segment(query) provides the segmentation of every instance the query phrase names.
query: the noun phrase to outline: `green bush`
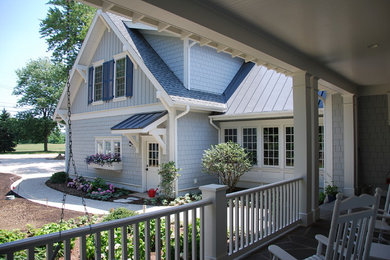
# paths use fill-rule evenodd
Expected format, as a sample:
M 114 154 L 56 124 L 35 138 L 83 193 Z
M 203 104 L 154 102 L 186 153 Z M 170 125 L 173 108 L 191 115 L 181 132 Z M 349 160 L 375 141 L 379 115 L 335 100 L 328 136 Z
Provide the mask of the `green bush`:
M 228 186 L 228 191 L 233 191 L 235 187 L 241 176 L 245 173 L 251 168 L 252 164 L 247 152 L 238 144 L 229 141 L 228 143 L 223 143 L 213 146 L 209 149 L 204 151 L 202 159 L 202 166 L 204 171 L 209 174 L 214 175 L 220 179 L 222 183 Z
M 320 205 L 323 204 L 326 196 L 324 192 L 320 192 L 319 197 L 319 203 Z
M 178 176 L 181 176 L 177 173 L 181 170 L 175 167 L 175 162 L 171 161 L 168 161 L 170 162 L 160 164 L 162 165 L 158 173 L 161 177 L 160 185 L 161 189 L 161 193 L 165 196 L 169 198 L 173 198 L 174 196 L 174 182 Z
M 109 187 L 109 186 L 104 179 L 103 179 L 99 177 L 97 179 L 96 177 L 92 183 L 93 190 L 98 190 L 99 188 L 103 190 L 107 190 Z
M 50 178 L 50 181 L 53 183 L 66 183 L 68 179 L 69 176 L 68 175 L 66 172 L 60 171 L 62 172 L 57 172 L 53 174 Z
M 334 185 L 327 185 L 325 188 L 325 194 L 327 195 L 336 196 L 338 192 L 338 187 Z
M 136 212 L 123 207 L 122 207 L 112 210 L 108 215 L 104 217 L 103 222 L 119 219 L 125 218 L 127 217 L 131 217 L 139 214 Z

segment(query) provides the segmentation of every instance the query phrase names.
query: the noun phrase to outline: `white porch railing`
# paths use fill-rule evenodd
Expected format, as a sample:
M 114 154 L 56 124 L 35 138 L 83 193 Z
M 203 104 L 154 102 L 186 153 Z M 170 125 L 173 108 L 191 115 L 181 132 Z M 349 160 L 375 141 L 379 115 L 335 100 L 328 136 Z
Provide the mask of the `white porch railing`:
M 136 216 L 64 231 L 60 234 L 56 233 L 24 239 L 0 245 L 0 256 L 5 255 L 6 259 L 14 259 L 17 251 L 25 250 L 27 259 L 35 259 L 35 248 L 46 246 L 46 259 L 52 259 L 54 243 L 64 241 L 64 259 L 71 259 L 71 239 L 79 238 L 79 245 L 80 259 L 87 259 L 87 240 L 93 237 L 94 259 L 102 259 L 102 255 L 107 250 L 107 259 L 118 259 L 118 254 L 123 259 L 151 259 L 153 254 L 155 259 L 231 259 L 239 257 L 260 245 L 281 234 L 299 221 L 298 211 L 299 207 L 298 189 L 301 178 L 291 179 L 226 195 L 226 188 L 221 185 L 212 185 L 202 186 L 203 200 L 196 202 Z M 108 236 L 107 249 L 102 244 L 103 233 Z M 120 236 L 120 245 L 115 243 L 116 234 Z
M 289 180 L 275 183 L 233 193 L 227 194 L 228 208 L 228 225 L 227 229 L 228 237 L 228 255 L 231 258 L 239 257 L 262 244 L 282 233 L 298 223 L 299 219 L 299 183 L 303 178 L 296 178 Z

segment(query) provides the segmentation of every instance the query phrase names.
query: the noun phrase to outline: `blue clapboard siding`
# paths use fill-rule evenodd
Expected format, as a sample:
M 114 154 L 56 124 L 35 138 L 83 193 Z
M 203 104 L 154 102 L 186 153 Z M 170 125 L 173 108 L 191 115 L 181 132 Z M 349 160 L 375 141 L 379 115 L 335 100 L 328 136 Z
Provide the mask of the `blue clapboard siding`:
M 200 47 L 199 44 L 195 44 L 190 51 L 190 89 L 195 90 L 218 94 L 222 94 L 225 90 L 242 65 L 243 60 L 238 58 L 233 58 L 229 55 L 225 53 L 219 53 L 214 49 L 206 46 Z
M 140 68 L 133 70 L 133 96 L 128 98 L 124 101 L 114 102 L 111 100 L 100 105 L 88 105 L 88 88 L 87 83 L 82 82 L 82 85 L 79 90 L 72 105 L 72 113 L 79 113 L 103 110 L 108 109 L 147 104 L 159 103 L 155 93 L 156 91 L 153 85 Z M 118 39 L 112 32 L 110 33 L 106 31 L 102 39 L 92 60 L 94 61 L 98 61 L 102 59 L 109 60 L 113 59 L 113 55 L 122 52 L 122 47 L 119 47 Z M 110 46 L 114 49 L 109 50 Z
M 123 170 L 120 172 L 106 171 L 96 170 L 91 167 L 87 167 L 85 160 L 86 156 L 90 155 L 95 153 L 95 138 L 100 136 L 105 137 L 116 136 L 111 134 L 111 127 L 120 122 L 126 119 L 128 115 L 125 116 L 120 116 L 101 118 L 79 120 L 75 120 L 72 122 L 73 138 L 73 149 L 74 157 L 79 175 L 87 177 L 100 177 L 105 179 L 109 182 L 118 182 L 138 185 L 142 185 L 142 169 L 141 162 L 142 164 L 141 153 L 135 153 L 135 149 L 129 147 L 127 138 L 122 136 L 122 154 Z M 138 189 L 130 184 L 126 187 L 133 190 L 137 190 Z
M 153 35 L 145 33 L 143 35 L 144 37 L 167 65 L 174 74 L 178 77 L 181 82 L 183 82 L 184 64 L 183 42 L 180 38 L 165 36 Z
M 177 129 L 178 137 L 177 141 L 178 151 L 178 168 L 181 168 L 179 180 L 179 190 L 195 187 L 211 183 L 216 183 L 217 179 L 207 174 L 202 172 L 201 160 L 204 150 L 210 148 L 210 145 L 218 143 L 218 137 L 217 130 L 210 125 L 207 113 L 192 113 L 192 112 L 178 119 Z M 198 183 L 194 183 L 195 178 L 197 178 Z

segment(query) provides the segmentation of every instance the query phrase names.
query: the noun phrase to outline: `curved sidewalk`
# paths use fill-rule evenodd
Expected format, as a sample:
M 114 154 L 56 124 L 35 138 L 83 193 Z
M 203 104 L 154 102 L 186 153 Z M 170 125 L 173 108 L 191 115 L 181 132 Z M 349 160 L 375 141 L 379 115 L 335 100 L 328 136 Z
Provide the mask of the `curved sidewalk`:
M 64 169 L 64 161 L 49 160 L 57 155 L 45 154 L 40 155 L 0 155 L 0 172 L 14 174 L 23 177 L 11 185 L 10 189 L 13 189 L 15 193 L 33 202 L 53 207 L 62 208 L 63 193 L 59 191 L 49 188 L 45 183 L 53 173 Z M 100 201 L 97 200 L 85 199 L 88 213 L 99 214 L 107 214 L 112 208 L 124 207 L 134 211 L 143 212 L 143 205 Z M 80 197 L 70 195 L 66 195 L 65 209 L 83 212 L 85 211 Z M 146 212 L 154 211 L 163 208 L 161 207 L 147 207 Z

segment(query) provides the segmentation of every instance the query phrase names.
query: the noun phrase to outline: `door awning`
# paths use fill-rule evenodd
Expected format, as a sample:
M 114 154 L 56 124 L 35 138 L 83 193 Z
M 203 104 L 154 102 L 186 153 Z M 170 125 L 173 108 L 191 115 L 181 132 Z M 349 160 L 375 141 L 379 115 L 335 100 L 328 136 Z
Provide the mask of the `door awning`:
M 147 133 L 151 130 L 155 129 L 160 124 L 167 120 L 167 111 L 158 111 L 160 112 L 141 113 L 133 115 L 125 120 L 119 123 L 111 128 L 112 133 Z
M 139 153 L 140 147 L 140 134 L 148 134 L 154 137 L 160 145 L 162 149 L 163 154 L 166 154 L 166 128 L 156 128 L 168 119 L 167 111 L 158 111 L 160 112 L 141 113 L 132 115 L 132 116 L 121 122 L 111 128 L 111 134 L 121 134 L 127 137 L 131 143 L 136 149 L 136 153 Z

